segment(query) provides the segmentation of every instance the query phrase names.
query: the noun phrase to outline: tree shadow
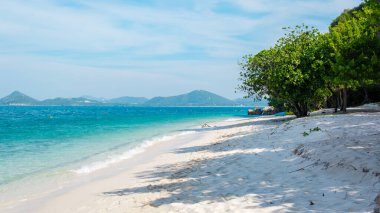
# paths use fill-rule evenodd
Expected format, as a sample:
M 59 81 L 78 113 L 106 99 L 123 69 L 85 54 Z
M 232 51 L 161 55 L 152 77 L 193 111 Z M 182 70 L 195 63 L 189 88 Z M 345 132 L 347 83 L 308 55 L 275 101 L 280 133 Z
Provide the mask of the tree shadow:
M 177 203 L 188 204 L 195 204 L 203 202 L 213 203 L 218 202 L 226 202 L 232 199 L 245 199 L 246 209 L 265 208 L 277 207 L 283 210 L 301 212 L 321 209 L 332 212 L 336 211 L 335 206 L 323 206 L 323 200 L 333 197 L 343 197 L 346 191 L 355 191 L 349 186 L 340 186 L 335 181 L 327 182 L 317 179 L 320 168 L 316 165 L 295 172 L 302 164 L 301 159 L 291 164 L 283 160 L 278 156 L 294 158 L 288 149 L 281 149 L 281 144 L 275 149 L 269 149 L 267 141 L 255 141 L 251 134 L 238 139 L 227 139 L 216 145 L 210 145 L 180 149 L 176 151 L 180 153 L 187 152 L 199 152 L 208 151 L 216 153 L 215 157 L 203 158 L 198 158 L 187 162 L 168 164 L 137 174 L 138 178 L 146 180 L 146 185 L 137 187 L 129 187 L 103 193 L 108 196 L 125 196 L 133 194 L 142 194 L 156 192 L 163 192 L 168 193 L 168 197 L 161 197 L 150 201 L 148 205 L 155 207 Z M 253 141 L 242 150 L 241 144 L 233 144 L 249 140 Z M 321 181 L 321 185 L 317 187 L 309 186 L 309 181 Z M 351 202 L 361 202 L 357 198 L 352 198 Z M 225 154 L 221 151 L 233 151 Z M 267 163 L 271 161 L 279 161 L 275 163 Z M 345 190 L 335 190 L 340 187 Z
M 169 192 L 171 196 L 155 199 L 148 204 L 155 207 L 174 203 L 193 204 L 205 201 L 214 202 L 221 202 L 251 194 L 259 194 L 259 197 L 262 199 L 261 206 L 266 207 L 276 204 L 280 204 L 283 197 L 278 195 L 280 186 L 282 191 L 288 191 L 289 197 L 300 189 L 289 187 L 282 188 L 281 184 L 274 183 L 269 180 L 271 175 L 267 172 L 261 173 L 258 171 L 247 174 L 242 165 L 248 163 L 247 157 L 251 154 L 234 154 L 221 157 L 193 161 L 183 164 L 166 165 L 138 175 L 139 178 L 160 180 L 165 179 L 165 183 L 158 183 L 153 182 L 147 186 L 126 188 L 114 191 L 104 192 L 105 195 L 112 196 L 123 196 L 138 193 L 165 192 Z M 250 182 L 255 179 L 251 176 L 268 176 L 268 181 L 264 182 Z M 236 164 L 236 167 L 226 167 L 220 163 L 225 162 L 231 165 Z M 210 166 L 215 168 L 213 172 L 208 171 Z M 232 179 L 232 169 L 234 174 Z

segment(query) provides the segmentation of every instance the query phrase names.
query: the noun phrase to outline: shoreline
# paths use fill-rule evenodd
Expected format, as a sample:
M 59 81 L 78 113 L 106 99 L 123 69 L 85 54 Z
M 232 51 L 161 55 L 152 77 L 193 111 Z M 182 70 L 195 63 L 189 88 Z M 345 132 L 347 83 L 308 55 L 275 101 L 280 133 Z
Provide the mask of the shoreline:
M 94 158 L 90 161 L 84 158 L 86 161 L 72 161 L 75 163 L 62 164 L 58 167 L 54 167 L 53 170 L 46 169 L 39 172 L 34 172 L 29 174 L 25 177 L 21 177 L 9 182 L 5 182 L 0 188 L 0 209 L 4 206 L 8 206 L 9 202 L 12 203 L 21 201 L 23 202 L 38 197 L 42 194 L 47 194 L 65 187 L 71 180 L 83 175 L 77 173 L 89 173 L 94 172 L 93 170 L 100 170 L 118 163 L 129 158 L 133 158 L 135 154 L 143 153 L 145 149 L 157 143 L 180 136 L 185 133 L 184 130 L 189 129 L 197 129 L 202 123 L 212 121 L 220 121 L 231 118 L 236 118 L 232 115 L 218 117 L 214 115 L 207 118 L 200 117 L 193 119 L 186 119 L 181 122 L 177 122 L 176 125 L 170 124 L 165 124 L 165 128 L 149 130 L 146 136 L 141 139 L 134 140 L 129 144 L 124 142 L 124 146 L 106 153 L 101 153 L 103 158 Z M 114 135 L 109 134 L 101 140 L 107 143 L 107 137 Z M 123 140 L 128 139 L 129 135 L 124 135 Z M 82 170 L 92 170 L 88 172 Z
M 68 173 L 66 172 L 64 176 L 60 177 L 56 180 L 49 180 L 49 185 L 44 185 L 45 190 L 33 191 L 27 191 L 27 196 L 20 196 L 16 195 L 6 202 L 3 200 L 0 204 L 0 210 L 12 212 L 20 212 L 20 208 L 26 211 L 32 210 L 29 208 L 38 209 L 39 204 L 45 202 L 44 200 L 51 196 L 55 196 L 63 194 L 75 188 L 88 181 L 94 181 L 115 175 L 121 172 L 119 166 L 126 167 L 128 171 L 138 165 L 153 161 L 156 155 L 164 153 L 178 145 L 182 145 L 183 143 L 187 143 L 197 137 L 201 137 L 201 133 L 196 135 L 194 133 L 203 131 L 203 129 L 200 124 L 183 129 L 172 131 L 143 141 L 143 142 L 127 152 L 135 152 L 130 156 L 113 162 L 89 172 L 77 172 L 80 170 L 93 164 L 99 163 L 99 161 L 95 161 L 89 164 L 86 164 Z M 227 122 L 248 119 L 243 117 L 230 116 L 230 117 L 214 119 L 210 123 L 214 123 Z M 105 159 L 100 162 L 105 162 L 109 160 L 113 161 L 113 158 L 117 158 L 120 156 L 117 155 L 110 159 Z M 23 186 L 27 187 L 32 186 L 34 182 L 27 183 Z M 36 183 L 41 183 L 37 178 Z M 145 158 L 146 154 L 150 157 Z M 10 183 L 14 185 L 19 183 Z
M 278 117 L 270 116 L 255 118 L 238 118 L 210 123 L 211 128 L 199 129 L 194 134 L 186 135 L 152 145 L 144 152 L 124 161 L 85 176 L 69 187 L 63 189 L 59 192 L 43 198 L 26 202 L 12 209 L 4 209 L 8 212 L 92 212 L 159 212 L 250 212 L 254 211 L 265 212 L 312 211 L 321 212 L 372 212 L 374 207 L 374 199 L 380 191 L 380 160 L 376 157 L 380 152 L 378 134 L 380 134 L 380 113 L 354 113 L 342 115 L 316 115 L 305 118 Z

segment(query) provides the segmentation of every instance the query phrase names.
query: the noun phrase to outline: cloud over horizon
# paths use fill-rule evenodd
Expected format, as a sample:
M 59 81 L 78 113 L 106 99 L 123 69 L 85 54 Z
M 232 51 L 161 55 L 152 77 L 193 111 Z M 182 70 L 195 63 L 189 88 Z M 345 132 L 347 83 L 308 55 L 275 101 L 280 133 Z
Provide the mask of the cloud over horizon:
M 282 34 L 282 27 L 305 23 L 326 31 L 333 18 L 339 15 L 343 10 L 360 4 L 360 0 L 312 0 L 308 1 L 294 0 L 281 0 L 268 2 L 263 0 L 204 0 L 176 1 L 172 0 L 122 1 L 118 0 L 106 1 L 86 1 L 60 0 L 48 1 L 36 0 L 28 1 L 16 0 L 3 2 L 0 6 L 0 85 L 0 96 L 4 96 L 14 90 L 19 90 L 37 98 L 62 97 L 71 97 L 83 95 L 90 95 L 109 98 L 126 95 L 151 97 L 159 95 L 163 96 L 174 95 L 197 89 L 205 89 L 230 98 L 239 97 L 234 91 L 238 83 L 238 62 L 243 55 L 257 52 L 262 49 L 270 47 Z

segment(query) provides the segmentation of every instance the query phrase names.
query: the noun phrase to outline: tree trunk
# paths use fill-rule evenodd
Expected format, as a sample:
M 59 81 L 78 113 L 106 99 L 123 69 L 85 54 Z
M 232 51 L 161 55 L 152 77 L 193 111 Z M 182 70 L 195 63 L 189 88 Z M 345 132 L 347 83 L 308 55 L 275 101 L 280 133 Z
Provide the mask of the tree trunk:
M 365 95 L 364 98 L 362 105 L 363 104 L 369 103 L 368 92 L 366 87 L 363 87 L 364 94 Z
M 334 113 L 338 113 L 337 112 L 339 105 L 339 90 L 335 90 L 334 92 L 333 90 L 333 96 L 332 100 L 333 98 L 334 109 Z
M 335 95 L 334 99 L 335 100 L 334 103 L 335 101 L 334 105 L 335 103 L 334 110 L 334 111 L 336 114 L 339 106 L 339 98 L 338 91 L 335 91 L 335 94 L 334 97 Z
M 296 116 L 296 117 L 300 117 L 301 113 L 301 110 L 298 104 L 299 103 L 294 103 L 293 105 L 295 109 L 295 112 L 294 112 Z
M 343 107 L 342 111 L 344 112 L 347 112 L 347 86 L 345 85 L 343 89 L 343 100 L 342 109 Z
M 343 111 L 343 97 L 342 93 L 343 93 L 342 89 L 339 89 L 339 105 L 340 111 Z
M 303 116 L 308 116 L 308 105 L 309 104 L 305 103 L 303 105 Z
M 294 106 L 296 110 L 296 117 L 304 117 L 308 116 L 308 105 L 305 103 L 297 103 L 295 104 L 294 105 Z
M 332 105 L 334 108 L 334 113 L 336 113 L 338 108 L 338 104 L 339 100 L 337 99 L 339 99 L 338 90 L 335 89 L 335 90 L 330 87 L 327 88 L 330 90 L 330 91 L 332 95 L 331 100 L 332 101 Z

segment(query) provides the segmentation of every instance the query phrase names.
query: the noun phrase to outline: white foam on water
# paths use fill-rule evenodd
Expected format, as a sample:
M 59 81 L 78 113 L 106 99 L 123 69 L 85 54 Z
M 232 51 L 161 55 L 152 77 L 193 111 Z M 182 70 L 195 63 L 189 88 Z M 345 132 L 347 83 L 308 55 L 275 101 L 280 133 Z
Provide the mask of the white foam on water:
M 95 171 L 101 169 L 108 167 L 109 165 L 117 163 L 130 158 L 145 151 L 146 149 L 147 148 L 157 143 L 165 141 L 171 140 L 177 137 L 186 135 L 194 133 L 196 131 L 187 131 L 178 134 L 166 135 L 146 140 L 136 147 L 121 154 L 110 157 L 107 159 L 103 161 L 99 161 L 83 166 L 77 170 L 73 170 L 74 173 L 79 174 L 87 174 Z

